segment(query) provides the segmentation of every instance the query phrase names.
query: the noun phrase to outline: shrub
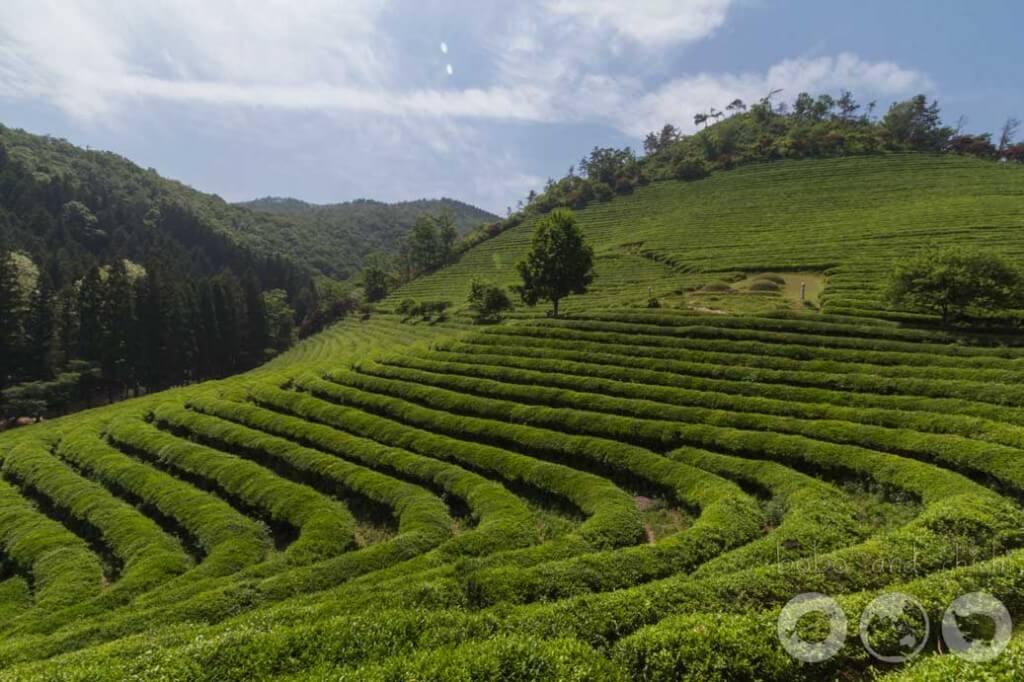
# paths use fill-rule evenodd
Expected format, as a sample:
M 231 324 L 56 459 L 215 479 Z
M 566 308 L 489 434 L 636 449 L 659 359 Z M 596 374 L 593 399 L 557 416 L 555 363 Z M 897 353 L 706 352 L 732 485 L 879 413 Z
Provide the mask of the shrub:
M 707 177 L 710 173 L 704 160 L 689 158 L 683 158 L 674 165 L 673 170 L 673 177 L 679 180 L 686 181 L 692 181 L 701 179 Z
M 475 321 L 480 324 L 495 323 L 501 321 L 502 313 L 511 309 L 513 305 L 504 288 L 495 285 L 474 280 L 471 285 L 468 301 L 470 308 L 473 312 Z
M 401 315 L 406 319 L 407 319 L 415 315 L 419 304 L 413 299 L 407 298 L 402 300 L 400 304 L 396 308 L 396 312 Z
M 613 198 L 614 192 L 612 188 L 607 183 L 600 181 L 592 181 L 594 196 L 598 201 L 607 201 Z

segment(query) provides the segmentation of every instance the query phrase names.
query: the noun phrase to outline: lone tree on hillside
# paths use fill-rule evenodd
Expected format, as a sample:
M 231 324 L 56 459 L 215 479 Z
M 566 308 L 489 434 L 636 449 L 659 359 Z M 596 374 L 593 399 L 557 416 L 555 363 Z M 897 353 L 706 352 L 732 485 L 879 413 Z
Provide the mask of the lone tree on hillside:
M 553 316 L 558 316 L 559 301 L 567 295 L 584 293 L 593 279 L 593 250 L 585 241 L 572 212 L 564 209 L 553 210 L 546 218 L 538 222 L 526 260 L 519 262 L 517 268 L 524 284 L 514 288 L 526 304 L 532 306 L 543 299 L 553 303 Z
M 899 264 L 893 273 L 889 289 L 890 301 L 938 313 L 944 324 L 963 317 L 969 307 L 990 311 L 1010 308 L 1020 302 L 1024 280 L 1021 272 L 994 254 L 953 248 L 941 249 L 929 248 Z

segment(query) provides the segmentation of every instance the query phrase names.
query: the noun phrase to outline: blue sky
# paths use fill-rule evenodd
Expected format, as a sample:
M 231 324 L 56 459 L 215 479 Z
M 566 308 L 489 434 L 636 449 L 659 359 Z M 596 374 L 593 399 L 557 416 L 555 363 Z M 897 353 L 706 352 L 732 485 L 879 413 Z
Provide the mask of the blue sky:
M 324 203 L 364 197 L 388 201 L 441 196 L 453 196 L 499 212 L 551 177 L 559 177 L 593 145 L 639 146 L 644 133 L 668 121 L 691 130 L 693 113 L 740 98 L 751 101 L 778 87 L 784 98 L 850 89 L 862 101 L 890 102 L 922 91 L 939 99 L 948 122 L 966 115 L 968 131 L 993 131 L 1009 116 L 1024 117 L 1024 49 L 1018 35 L 1024 9 L 1018 2 L 753 0 L 525 0 L 520 2 L 313 0 L 5 0 L 0 5 L 0 123 L 123 154 L 143 166 L 234 201 L 275 194 Z

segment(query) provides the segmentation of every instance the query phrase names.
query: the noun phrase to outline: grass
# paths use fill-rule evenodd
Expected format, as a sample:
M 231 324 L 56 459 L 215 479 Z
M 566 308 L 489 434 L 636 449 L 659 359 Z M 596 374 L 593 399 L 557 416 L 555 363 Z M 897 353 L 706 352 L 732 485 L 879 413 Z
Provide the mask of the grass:
M 458 263 L 406 285 L 366 319 L 348 319 L 249 374 L 140 398 L 0 435 L 0 679 L 121 680 L 627 678 L 809 679 L 862 677 L 874 663 L 856 643 L 857 614 L 871 598 L 893 589 L 917 596 L 937 623 L 952 595 L 983 589 L 1004 600 L 1014 618 L 1024 617 L 1024 412 L 1024 350 L 1013 337 L 940 330 L 932 318 L 889 308 L 881 294 L 894 259 L 927 243 L 992 246 L 1019 263 L 1024 256 L 1024 170 L 955 156 L 908 154 L 753 165 L 690 183 L 656 183 L 579 212 L 579 222 L 595 249 L 597 277 L 590 292 L 565 300 L 562 320 L 520 306 L 501 324 L 478 328 L 466 315 L 465 296 L 475 276 L 509 286 L 530 239 L 531 225 L 516 227 L 466 253 Z M 775 616 L 789 598 L 813 590 L 836 596 L 852 623 L 849 644 L 827 664 L 799 667 L 776 643 Z M 1018 635 L 1004 660 L 966 668 L 950 657 L 929 655 L 908 665 L 871 671 L 911 679 L 998 677 L 1018 663 L 1024 643 Z M 444 321 L 404 324 L 393 308 L 405 298 L 453 303 Z M 963 547 L 986 548 L 964 560 Z

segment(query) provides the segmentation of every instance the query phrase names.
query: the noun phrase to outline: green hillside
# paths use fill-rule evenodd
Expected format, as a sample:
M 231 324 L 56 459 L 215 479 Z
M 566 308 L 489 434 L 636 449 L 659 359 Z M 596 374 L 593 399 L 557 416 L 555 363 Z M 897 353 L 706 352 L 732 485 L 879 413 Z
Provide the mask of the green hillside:
M 450 211 L 460 232 L 465 232 L 483 223 L 496 220 L 497 216 L 455 199 L 421 200 L 392 203 L 365 200 L 323 205 L 312 204 L 295 199 L 268 197 L 237 205 L 258 212 L 288 217 L 288 228 L 266 238 L 273 239 L 274 247 L 330 276 L 347 277 L 357 272 L 365 257 L 374 252 L 394 253 L 398 250 L 401 240 L 411 229 L 420 215 Z
M 692 182 L 658 181 L 576 213 L 595 254 L 597 276 L 589 293 L 564 300 L 560 319 L 521 307 L 498 325 L 472 326 L 464 305 L 474 278 L 510 286 L 533 231 L 529 220 L 467 251 L 457 263 L 400 288 L 364 319 L 349 318 L 248 374 L 147 396 L 0 435 L 0 680 L 499 679 L 856 679 L 874 675 L 915 679 L 1010 679 L 1021 668 L 1024 638 L 1015 634 L 1008 652 L 991 664 L 968 664 L 925 641 L 923 655 L 904 666 L 879 666 L 858 640 L 859 614 L 878 595 L 898 591 L 918 598 L 934 627 L 955 596 L 983 590 L 1003 601 L 1016 621 L 1024 617 L 1024 346 L 1012 335 L 979 335 L 941 328 L 934 317 L 888 307 L 881 290 L 895 261 L 927 244 L 983 246 L 1024 262 L 1024 167 L 952 155 L 895 154 L 749 165 Z M 784 603 L 810 591 L 831 595 L 848 616 L 846 644 L 827 663 L 801 664 L 778 645 L 777 618 Z M 452 302 L 441 319 L 404 318 L 394 310 L 407 300 Z M 875 645 L 897 652 L 901 632 L 875 631 Z

